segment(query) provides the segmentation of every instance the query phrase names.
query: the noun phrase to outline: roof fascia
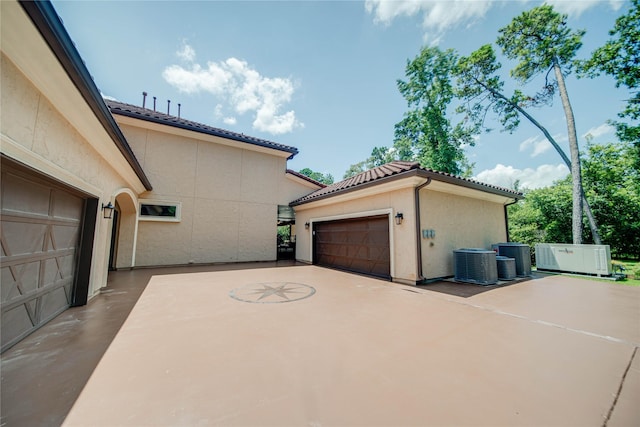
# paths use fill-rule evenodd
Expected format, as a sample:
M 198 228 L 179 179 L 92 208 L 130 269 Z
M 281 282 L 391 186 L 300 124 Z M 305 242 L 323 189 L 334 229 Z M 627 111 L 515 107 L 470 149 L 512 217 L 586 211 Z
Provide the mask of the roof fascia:
M 18 0 L 21 6 L 48 45 L 83 98 L 105 130 L 129 164 L 147 191 L 152 190 L 152 186 L 121 131 L 111 115 L 79 53 L 50 1 L 30 1 Z
M 324 188 L 322 185 L 319 185 L 311 180 L 304 179 L 288 170 L 285 173 L 286 178 L 290 180 L 303 185 L 310 188 L 314 189 L 314 191 Z
M 413 169 L 408 171 L 371 181 L 331 193 L 324 194 L 315 198 L 304 201 L 290 203 L 290 206 L 297 206 L 329 198 L 334 197 L 369 188 L 375 186 L 384 184 L 409 177 L 418 175 L 418 169 Z
M 418 171 L 419 175 L 434 180 L 471 189 L 493 194 L 518 200 L 523 198 L 523 194 L 513 192 L 508 190 L 504 190 L 496 187 L 492 187 L 487 185 L 472 181 L 465 180 L 457 177 L 441 174 L 431 171 L 420 169 Z
M 298 206 L 361 190 L 371 187 L 414 176 L 418 177 L 442 182 L 479 191 L 517 200 L 523 198 L 521 194 L 486 186 L 486 185 L 453 177 L 422 169 L 412 169 L 398 174 L 372 181 L 359 185 L 334 192 L 325 194 L 316 198 L 303 201 L 290 203 L 290 206 Z
M 212 129 L 198 129 L 178 121 L 173 122 L 150 116 L 146 116 L 127 111 L 117 110 L 112 110 L 112 113 L 140 120 L 185 130 L 201 134 L 204 134 L 232 140 L 281 152 L 288 153 L 288 160 L 293 158 L 298 152 L 297 148 L 291 147 L 291 149 L 281 149 L 267 143 L 248 138 L 232 133 L 218 132 Z
M 239 145 L 236 141 L 225 137 L 215 136 L 211 134 L 198 132 L 190 128 L 184 127 L 173 126 L 162 121 L 152 121 L 143 119 L 137 115 L 125 114 L 114 111 L 114 118 L 118 124 L 134 127 L 140 129 L 144 129 L 165 134 L 174 135 L 199 141 L 204 141 L 227 146 L 242 150 L 252 151 L 267 154 L 281 158 L 289 158 L 289 153 L 270 147 L 250 144 L 244 145 Z

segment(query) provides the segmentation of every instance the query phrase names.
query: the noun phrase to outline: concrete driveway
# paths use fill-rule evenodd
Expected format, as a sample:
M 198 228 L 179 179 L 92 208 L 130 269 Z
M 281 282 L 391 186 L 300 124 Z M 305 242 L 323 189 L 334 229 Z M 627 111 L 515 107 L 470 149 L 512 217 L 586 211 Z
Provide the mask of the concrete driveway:
M 640 288 L 553 275 L 507 286 L 466 298 L 420 288 L 405 286 L 312 266 L 282 268 L 208 272 L 154 276 L 87 383 L 64 423 L 68 426 L 175 425 L 567 425 L 593 426 L 640 425 L 640 364 L 637 349 L 640 342 Z

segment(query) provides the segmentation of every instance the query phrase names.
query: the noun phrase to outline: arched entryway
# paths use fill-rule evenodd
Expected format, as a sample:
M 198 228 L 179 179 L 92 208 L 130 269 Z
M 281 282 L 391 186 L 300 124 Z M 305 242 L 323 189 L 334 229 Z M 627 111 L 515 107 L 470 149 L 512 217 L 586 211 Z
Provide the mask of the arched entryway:
M 115 196 L 115 210 L 112 221 L 112 233 L 110 242 L 109 259 L 109 270 L 128 268 L 135 266 L 135 252 L 137 233 L 138 204 L 136 195 L 130 189 L 120 189 Z

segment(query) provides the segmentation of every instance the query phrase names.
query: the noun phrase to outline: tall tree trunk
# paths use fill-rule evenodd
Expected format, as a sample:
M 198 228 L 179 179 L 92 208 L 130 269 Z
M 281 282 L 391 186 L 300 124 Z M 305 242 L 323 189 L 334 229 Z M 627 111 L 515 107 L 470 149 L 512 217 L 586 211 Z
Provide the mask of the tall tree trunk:
M 543 126 L 525 110 L 518 105 L 513 103 L 501 93 L 496 91 L 476 78 L 475 81 L 485 89 L 490 92 L 495 96 L 509 103 L 521 114 L 526 118 L 541 131 L 556 150 L 565 163 L 568 168 L 572 171 L 572 162 L 566 154 L 544 126 Z M 582 198 L 584 210 L 589 222 L 590 228 L 593 238 L 595 244 L 602 244 L 602 242 L 598 230 L 598 225 L 587 200 L 583 188 L 582 191 Z
M 560 96 L 563 106 L 566 119 L 571 160 L 571 170 L 573 186 L 572 196 L 573 196 L 572 226 L 573 244 L 582 244 L 582 224 L 583 208 L 582 199 L 583 191 L 582 187 L 581 168 L 579 150 L 575 125 L 575 121 L 561 69 L 557 61 L 554 61 L 553 67 L 557 82 Z

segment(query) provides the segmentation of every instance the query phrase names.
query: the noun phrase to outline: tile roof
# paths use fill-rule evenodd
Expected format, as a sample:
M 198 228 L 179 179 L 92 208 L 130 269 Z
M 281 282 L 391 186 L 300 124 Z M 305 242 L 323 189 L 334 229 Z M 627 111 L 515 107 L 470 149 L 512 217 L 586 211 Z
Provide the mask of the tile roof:
M 522 194 L 512 190 L 441 172 L 426 168 L 421 168 L 418 162 L 394 161 L 366 171 L 344 180 L 325 187 L 298 199 L 290 203 L 291 207 L 330 197 L 346 192 L 356 190 L 362 187 L 366 187 L 383 183 L 391 179 L 415 175 L 439 181 L 447 182 L 452 184 L 475 189 L 508 197 L 518 198 L 522 198 Z
M 290 153 L 290 158 L 299 153 L 297 148 L 258 138 L 218 128 L 166 114 L 146 108 L 111 100 L 104 100 L 112 114 L 117 114 L 188 130 L 229 139 L 241 142 L 277 150 Z
M 299 178 L 309 182 L 318 186 L 322 188 L 326 187 L 327 185 L 318 181 L 315 180 L 305 175 L 290 169 L 287 169 L 286 172 Z

